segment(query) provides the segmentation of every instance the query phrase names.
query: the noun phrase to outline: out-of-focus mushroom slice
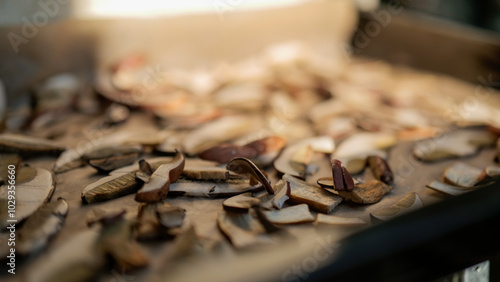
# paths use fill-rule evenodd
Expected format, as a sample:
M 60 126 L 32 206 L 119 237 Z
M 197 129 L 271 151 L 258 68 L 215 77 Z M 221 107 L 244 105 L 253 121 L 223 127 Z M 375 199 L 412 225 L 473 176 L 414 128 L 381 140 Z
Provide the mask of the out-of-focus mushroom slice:
M 244 83 L 236 83 L 228 85 L 224 87 L 215 93 L 213 98 L 215 103 L 218 107 L 225 107 L 240 111 L 243 110 L 257 110 L 263 106 L 265 95 L 267 91 L 265 87 L 262 83 L 250 82 Z
M 240 212 L 244 213 L 249 211 L 248 210 L 252 207 L 260 204 L 260 199 L 252 197 L 252 193 L 244 193 L 239 195 L 229 198 L 223 202 L 223 206 L 226 211 L 235 212 Z
M 242 146 L 227 144 L 218 145 L 210 148 L 198 154 L 198 156 L 202 159 L 215 161 L 219 163 L 227 163 L 232 159 L 238 157 L 244 157 L 258 162 L 260 165 L 265 166 L 271 163 L 276 157 L 285 144 L 285 140 L 280 137 L 275 136 L 271 137 L 268 137 L 254 141 Z
M 21 161 L 20 157 L 16 154 L 0 154 L 0 185 L 2 185 L 8 181 L 9 179 L 9 175 L 11 175 L 9 172 L 9 165 L 12 169 L 12 165 L 14 168 L 18 168 L 21 162 Z M 17 170 L 14 170 L 14 176 L 17 172 Z
M 174 182 L 178 179 L 182 172 L 184 168 L 185 159 L 182 153 L 178 152 L 176 156 L 170 163 L 160 165 L 151 176 L 149 182 L 145 183 L 143 187 L 136 193 L 135 200 L 141 202 L 158 202 L 164 199 L 167 195 L 170 187 L 170 183 Z
M 39 154 L 49 154 L 58 155 L 66 149 L 64 147 L 59 145 L 52 141 L 40 138 L 32 137 L 23 135 L 8 133 L 0 134 L 0 152 L 17 153 L 22 155 L 29 156 Z
M 103 147 L 92 151 L 83 155 L 82 158 L 90 165 L 98 170 L 103 172 L 107 172 L 132 164 L 137 158 L 141 152 L 141 147 L 131 146 L 118 147 L 115 146 L 111 147 Z
M 308 204 L 311 208 L 320 212 L 325 213 L 330 213 L 336 206 L 342 202 L 342 198 L 338 196 L 332 194 L 325 191 L 321 188 L 312 186 L 290 175 L 286 174 L 283 176 L 283 180 L 290 183 L 290 191 L 289 196 L 291 200 L 296 202 Z
M 249 116 L 226 116 L 205 124 L 204 124 L 188 133 L 184 140 L 183 148 L 186 153 L 190 155 L 195 155 L 211 147 L 238 137 L 253 130 L 256 126 L 255 117 L 253 118 Z
M 365 168 L 366 162 L 366 158 L 371 155 L 378 156 L 382 158 L 387 158 L 387 153 L 383 150 L 395 144 L 396 140 L 395 136 L 393 134 L 385 133 L 359 133 L 349 137 L 340 144 L 332 155 L 332 159 L 338 159 L 343 163 L 349 173 L 354 174 L 360 173 Z
M 389 166 L 387 162 L 382 158 L 378 156 L 369 156 L 367 159 L 368 164 L 375 178 L 389 185 L 391 185 L 392 184 L 394 179 L 392 171 Z
M 433 181 L 429 184 L 425 186 L 427 187 L 440 192 L 454 196 L 457 196 L 474 190 L 476 188 L 466 188 L 452 185 L 448 184 L 438 181 Z
M 484 169 L 479 177 L 478 182 L 476 185 L 477 186 L 481 185 L 485 185 L 496 182 L 500 180 L 500 167 L 496 166 L 489 166 Z
M 7 108 L 7 97 L 4 85 L 2 81 L 0 79 L 0 132 L 2 132 L 4 131 L 6 126 Z
M 181 208 L 163 204 L 157 207 L 156 212 L 158 219 L 159 223 L 164 227 L 168 229 L 174 228 L 181 227 L 186 214 L 186 210 Z
M 371 216 L 377 219 L 385 221 L 389 220 L 398 216 L 405 213 L 418 209 L 423 207 L 423 203 L 417 193 L 413 192 L 408 194 L 402 198 L 392 205 L 388 207 L 377 210 L 371 213 Z
M 392 189 L 392 186 L 386 184 L 378 180 L 373 180 L 368 182 L 359 184 L 355 186 L 354 190 L 350 191 L 337 191 L 332 189 L 324 188 L 328 191 L 338 195 L 348 201 L 351 201 L 360 204 L 371 204 L 379 202 L 385 194 L 389 193 Z
M 144 164 L 142 165 L 148 165 L 152 170 L 151 175 L 160 165 L 165 164 L 171 162 L 173 159 L 173 157 L 157 157 L 155 158 L 143 159 Z M 141 170 L 141 166 L 140 164 L 141 160 L 139 160 L 139 161 L 131 165 L 127 166 L 114 170 L 109 173 L 109 175 L 121 175 L 130 173 L 134 173 L 135 174 L 136 172 Z
M 32 253 L 36 253 L 44 248 L 52 237 L 59 231 L 63 224 L 69 209 L 69 207 L 66 201 L 60 198 L 56 201 L 44 204 L 30 216 L 18 231 L 18 240 L 16 248 L 17 252 L 21 255 L 27 255 Z
M 177 130 L 179 131 L 174 131 L 169 134 L 164 141 L 157 146 L 155 148 L 156 151 L 161 153 L 168 154 L 173 154 L 177 151 L 180 151 L 182 148 L 182 144 L 186 135 L 187 135 L 187 131 L 183 131 Z
M 107 201 L 113 199 L 130 194 L 134 193 L 139 189 L 142 182 L 135 177 L 135 173 L 129 173 L 125 174 L 120 174 L 112 175 L 104 177 L 97 181 L 86 186 L 83 190 L 81 194 L 82 200 L 85 203 L 89 204 L 97 202 Z
M 316 225 L 322 225 L 343 226 L 358 226 L 367 225 L 368 223 L 363 220 L 359 218 L 349 217 L 342 217 L 330 215 L 320 214 L 318 214 L 314 223 Z
M 269 181 L 259 168 L 253 163 L 249 160 L 245 158 L 235 158 L 226 165 L 226 169 L 233 172 L 237 174 L 247 174 L 254 178 L 263 185 L 266 190 L 268 194 L 274 194 L 274 190 L 271 186 Z
M 183 170 L 182 174 L 185 178 L 197 180 L 225 180 L 231 177 L 229 171 L 222 167 L 210 166 L 191 166 L 187 165 Z
M 132 222 L 122 217 L 113 222 L 103 226 L 101 232 L 99 240 L 99 248 L 102 250 L 113 259 L 118 268 L 125 272 L 142 268 L 148 265 L 148 261 L 142 249 L 132 237 Z
M 13 201 L 9 201 L 8 197 L 11 185 L 6 185 L 0 186 L 0 199 L 6 203 L 4 206 L 6 211 L 8 205 L 15 205 L 15 213 L 6 212 L 0 214 L 2 216 L 0 225 L 2 229 L 8 225 L 7 219 L 17 220 L 19 222 L 30 216 L 32 214 L 44 203 L 50 200 L 55 188 L 55 184 L 52 173 L 50 171 L 40 168 L 35 168 L 25 167 L 20 171 L 24 170 L 31 171 L 30 175 L 35 175 L 30 180 L 23 183 L 19 183 L 20 181 L 15 185 L 16 196 L 14 204 Z
M 300 223 L 311 222 L 315 220 L 314 216 L 310 212 L 307 204 L 300 204 L 290 207 L 284 208 L 280 210 L 268 211 L 263 211 L 264 214 L 269 221 L 274 224 L 295 224 Z
M 105 256 L 103 252 L 98 249 L 99 228 L 94 228 L 78 233 L 65 242 L 58 248 L 50 252 L 31 269 L 27 274 L 26 281 L 33 282 L 45 282 L 60 281 L 64 282 L 77 281 L 90 281 L 94 279 L 105 265 Z
M 183 179 L 178 179 L 176 182 L 171 184 L 170 187 L 169 196 L 186 196 L 193 197 L 216 198 L 227 198 L 247 192 L 258 192 L 265 188 L 261 185 L 251 185 L 247 179 L 238 180 L 238 179 L 223 181 L 210 182 L 206 181 L 195 181 Z
M 265 235 L 265 229 L 254 213 L 231 213 L 233 212 L 222 211 L 217 218 L 217 223 L 222 232 L 229 238 L 234 247 L 239 248 L 245 248 L 260 244 L 268 244 L 273 242 L 269 237 Z
M 444 178 L 444 182 L 452 185 L 459 186 L 467 188 L 470 188 L 477 184 L 482 173 L 481 169 L 474 167 L 468 165 L 464 163 L 459 162 L 445 169 L 443 177 Z
M 438 137 L 421 141 L 416 143 L 413 149 L 413 154 L 419 159 L 423 161 L 435 161 L 450 158 L 463 157 L 475 154 L 480 147 L 488 146 L 492 146 L 496 140 L 495 136 L 482 128 L 464 128 L 446 133 Z
M 130 111 L 128 107 L 117 103 L 113 103 L 107 108 L 105 113 L 103 122 L 104 124 L 109 126 L 118 124 L 124 122 L 130 115 Z
M 496 163 L 500 164 L 500 138 L 498 138 L 497 143 L 497 153 L 495 159 L 494 159 Z
M 274 162 L 275 169 L 284 174 L 292 175 L 300 178 L 304 178 L 306 174 L 306 168 L 310 160 L 310 155 L 308 158 L 309 149 L 315 152 L 328 153 L 332 153 L 335 148 L 335 144 L 332 138 L 327 136 L 321 136 L 301 140 L 294 144 L 286 146 L 282 151 L 278 158 Z

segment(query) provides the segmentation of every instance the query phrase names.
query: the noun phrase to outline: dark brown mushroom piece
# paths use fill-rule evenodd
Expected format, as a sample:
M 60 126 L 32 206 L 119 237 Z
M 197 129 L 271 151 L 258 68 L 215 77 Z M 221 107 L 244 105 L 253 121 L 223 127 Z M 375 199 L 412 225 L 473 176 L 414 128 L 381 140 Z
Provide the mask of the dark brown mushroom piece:
M 262 184 L 266 190 L 268 194 L 274 194 L 274 190 L 271 186 L 269 181 L 259 168 L 253 163 L 249 160 L 245 158 L 235 158 L 229 162 L 226 166 L 227 169 L 237 174 L 248 174 Z

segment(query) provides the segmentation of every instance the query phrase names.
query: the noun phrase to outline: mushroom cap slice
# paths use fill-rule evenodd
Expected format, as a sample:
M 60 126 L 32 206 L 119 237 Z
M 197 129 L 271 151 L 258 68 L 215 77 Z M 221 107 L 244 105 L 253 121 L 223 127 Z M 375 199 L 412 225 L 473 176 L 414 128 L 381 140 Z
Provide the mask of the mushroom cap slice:
M 252 212 L 246 213 L 235 213 L 224 211 L 222 211 L 217 218 L 217 223 L 220 229 L 229 239 L 233 245 L 235 247 L 239 249 L 251 247 L 260 244 L 266 244 L 275 243 L 265 234 L 265 227 L 260 222 L 256 214 Z
M 86 186 L 83 190 L 81 194 L 82 200 L 85 203 L 89 204 L 97 202 L 107 201 L 113 199 L 130 194 L 135 192 L 139 189 L 142 182 L 135 177 L 135 173 L 127 173 L 125 174 L 117 174 L 104 177 L 97 181 Z
M 176 181 L 179 177 L 184 169 L 185 159 L 182 153 L 178 152 L 172 161 L 168 163 L 160 165 L 151 176 L 149 182 L 145 183 L 141 189 L 137 191 L 135 198 L 136 201 L 141 202 L 158 202 L 164 199 L 167 195 L 170 188 L 170 184 Z
M 423 204 L 418 194 L 413 191 L 402 198 L 392 205 L 388 207 L 377 210 L 371 213 L 371 216 L 377 219 L 385 221 L 396 217 L 400 215 L 423 207 Z
M 251 185 L 247 179 L 230 179 L 226 181 L 216 181 L 212 182 L 206 181 L 196 181 L 180 178 L 175 183 L 171 183 L 170 186 L 169 196 L 186 196 L 193 197 L 216 198 L 227 198 L 247 192 L 258 192 L 265 188 L 261 185 Z
M 476 187 L 470 188 L 466 188 L 458 186 L 456 186 L 448 184 L 438 181 L 433 181 L 429 184 L 425 186 L 429 188 L 440 192 L 454 196 L 457 196 L 474 190 L 475 188 Z

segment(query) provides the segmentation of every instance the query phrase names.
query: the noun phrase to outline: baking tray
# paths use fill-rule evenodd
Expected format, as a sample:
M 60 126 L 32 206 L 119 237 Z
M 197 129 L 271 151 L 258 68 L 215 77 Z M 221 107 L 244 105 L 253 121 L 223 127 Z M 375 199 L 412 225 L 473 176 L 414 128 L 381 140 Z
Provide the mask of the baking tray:
M 355 13 L 344 12 L 346 7 L 352 7 L 348 1 L 320 1 L 276 10 L 255 11 L 232 15 L 223 21 L 215 14 L 156 19 L 67 20 L 51 24 L 45 27 L 15 54 L 9 42 L 3 41 L 0 45 L 0 75 L 5 84 L 11 101 L 29 92 L 32 85 L 56 73 L 67 71 L 79 73 L 95 82 L 96 75 L 118 59 L 133 52 L 145 52 L 150 60 L 180 67 L 187 67 L 227 60 L 236 60 L 255 53 L 271 44 L 291 40 L 304 40 L 318 47 L 318 52 L 327 52 L 345 42 L 351 42 L 351 34 L 359 16 Z M 288 245 L 276 251 L 245 253 L 237 260 L 226 258 L 219 261 L 196 264 L 196 273 L 188 271 L 194 266 L 179 270 L 175 280 L 182 281 L 198 280 L 201 276 L 206 281 L 271 281 L 293 279 L 317 281 L 329 281 L 335 279 L 342 281 L 417 281 L 430 280 L 490 258 L 500 250 L 495 238 L 494 222 L 500 217 L 500 193 L 497 187 L 487 188 L 452 199 L 426 189 L 424 185 L 439 177 L 444 168 L 452 164 L 451 160 L 428 165 L 425 169 L 404 179 L 404 183 L 396 183 L 396 189 L 376 206 L 358 211 L 364 213 L 393 202 L 410 191 L 417 191 L 428 207 L 383 224 L 373 226 L 334 244 L 334 251 L 301 276 L 288 276 L 295 266 L 300 266 L 313 257 L 316 248 L 342 239 L 346 234 L 322 230 L 310 235 L 310 240 L 300 246 Z M 405 11 L 393 17 L 393 21 L 358 54 L 387 60 L 394 63 L 447 74 L 476 83 L 478 76 L 498 75 L 498 65 L 492 56 L 498 52 L 500 44 L 496 36 L 425 18 Z M 54 197 L 63 196 L 70 204 L 70 211 L 65 228 L 51 245 L 57 246 L 86 226 L 79 219 L 87 214 L 92 207 L 81 206 L 80 188 L 97 179 L 91 169 L 79 169 L 58 176 L 58 185 Z M 469 164 L 482 166 L 491 163 L 492 150 L 483 150 L 477 155 L 466 160 Z M 397 145 L 391 152 L 389 163 L 397 163 L 397 156 L 411 156 L 411 143 Z M 426 45 L 436 39 L 448 44 L 435 47 L 446 51 L 426 52 L 424 47 L 416 49 L 411 41 Z M 457 59 L 468 71 L 464 71 L 449 63 L 435 64 L 444 52 Z M 53 161 L 36 158 L 34 165 L 50 169 Z M 124 197 L 116 201 L 116 205 L 125 206 L 134 204 L 133 197 Z M 21 32 L 21 27 L 2 28 L 0 34 L 5 35 L 11 32 Z M 358 29 L 373 19 L 363 14 Z M 81 187 L 70 187 L 69 179 L 81 183 Z M 420 261 L 418 257 L 427 257 L 429 261 Z M 28 261 L 23 267 L 28 268 L 32 262 Z M 176 199 L 180 205 L 184 204 L 182 199 Z M 222 272 L 221 267 L 233 271 Z

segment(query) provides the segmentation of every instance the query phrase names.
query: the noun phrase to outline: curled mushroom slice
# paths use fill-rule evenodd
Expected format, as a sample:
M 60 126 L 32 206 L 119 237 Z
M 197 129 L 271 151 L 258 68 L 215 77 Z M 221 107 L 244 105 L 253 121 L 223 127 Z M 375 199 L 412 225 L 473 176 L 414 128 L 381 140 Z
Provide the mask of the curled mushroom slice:
M 212 182 L 206 181 L 195 181 L 181 178 L 170 185 L 169 196 L 186 196 L 193 197 L 216 198 L 227 198 L 247 192 L 257 192 L 263 190 L 263 185 L 251 185 L 247 179 L 231 179 L 224 181 L 216 181 Z
M 267 211 L 263 211 L 263 213 L 270 222 L 274 224 L 294 224 L 301 223 L 310 222 L 314 221 L 314 217 L 310 212 L 307 204 L 300 204 L 290 207 L 284 208 L 280 210 Z
M 55 182 L 52 174 L 50 171 L 40 168 L 23 167 L 18 174 L 19 180 L 16 185 L 15 204 L 15 213 L 7 212 L 6 208 L 0 213 L 1 221 L 0 225 L 2 229 L 8 225 L 7 219 L 21 221 L 33 214 L 40 206 L 50 200 L 55 188 Z M 3 207 L 7 207 L 7 205 L 11 205 L 12 201 L 9 197 L 10 185 L 2 185 L 0 188 L 0 202 L 4 203 Z M 20 173 L 21 175 L 23 170 L 30 175 L 22 184 Z
M 52 141 L 45 139 L 10 133 L 4 133 L 0 135 L 0 152 L 17 153 L 25 156 L 29 156 L 39 154 L 49 154 L 58 155 L 66 149 L 64 147 L 59 145 Z
M 352 191 L 338 191 L 327 188 L 323 188 L 326 190 L 333 193 L 338 195 L 348 201 L 360 204 L 372 204 L 380 201 L 384 195 L 388 193 L 392 190 L 392 186 L 387 185 L 379 180 L 374 180 L 356 185 Z
M 491 146 L 495 143 L 495 136 L 482 128 L 463 128 L 455 131 L 448 132 L 438 137 L 421 141 L 416 143 L 413 150 L 413 154 L 419 159 L 423 161 L 435 161 L 450 158 L 463 157 L 475 154 L 480 147 Z
M 342 202 L 342 198 L 338 196 L 332 194 L 325 191 L 321 188 L 312 186 L 290 175 L 286 174 L 283 176 L 283 180 L 290 183 L 290 191 L 289 195 L 290 199 L 296 202 L 308 204 L 311 208 L 320 212 L 325 213 L 330 213 L 336 206 Z
M 151 176 L 149 182 L 145 183 L 141 189 L 136 193 L 135 200 L 139 202 L 158 202 L 164 199 L 167 195 L 170 187 L 170 183 L 174 182 L 178 179 L 181 174 L 183 170 L 185 161 L 183 153 L 178 152 L 176 156 L 170 163 L 160 165 Z
M 97 202 L 107 201 L 113 199 L 130 194 L 135 192 L 139 189 L 142 182 L 135 177 L 135 173 L 129 173 L 125 174 L 121 174 L 111 175 L 107 177 L 104 177 L 97 181 L 86 186 L 81 193 L 81 197 L 83 202 L 89 204 Z
M 363 220 L 359 218 L 334 216 L 332 215 L 318 214 L 314 223 L 316 225 L 321 225 L 342 226 L 360 226 L 368 224 L 368 223 Z
M 256 245 L 274 243 L 265 233 L 265 227 L 260 222 L 256 214 L 252 212 L 246 213 L 235 213 L 224 211 L 222 211 L 217 218 L 217 223 L 220 229 L 230 240 L 234 247 L 239 248 L 247 248 Z
M 188 133 L 184 139 L 183 147 L 183 151 L 190 155 L 195 155 L 217 144 L 231 140 L 243 135 L 249 132 L 255 128 L 255 119 L 248 116 L 226 116 L 202 125 L 202 126 Z
M 281 137 L 273 136 L 257 140 L 241 146 L 229 144 L 216 145 L 198 154 L 201 159 L 215 161 L 219 163 L 228 163 L 232 158 L 242 157 L 250 159 L 263 166 L 269 165 L 276 157 L 285 144 L 285 140 Z
M 335 144 L 332 138 L 327 136 L 318 136 L 320 137 L 307 138 L 285 147 L 273 164 L 276 170 L 284 174 L 287 174 L 301 178 L 305 178 L 307 167 L 310 161 L 312 152 L 328 153 L 332 153 L 335 148 Z
M 102 147 L 87 153 L 81 157 L 91 166 L 102 172 L 107 172 L 132 164 L 137 158 L 141 152 L 140 147 L 132 146 L 128 146 L 118 147 L 115 146 L 111 147 Z
M 471 191 L 475 189 L 476 188 L 466 188 L 452 185 L 448 184 L 438 181 L 433 181 L 429 184 L 425 186 L 429 188 L 440 192 L 454 196 L 457 196 Z
M 252 207 L 260 204 L 260 199 L 252 197 L 252 193 L 244 193 L 239 195 L 229 198 L 223 202 L 223 206 L 226 211 L 235 212 L 244 212 L 242 213 L 248 212 L 248 210 Z
M 408 194 L 402 198 L 392 205 L 388 207 L 377 210 L 371 213 L 371 216 L 377 219 L 385 221 L 389 220 L 398 216 L 405 213 L 418 209 L 423 207 L 423 204 L 418 194 L 414 192 Z
M 274 191 L 270 184 L 269 180 L 266 177 L 256 165 L 249 160 L 245 158 L 235 158 L 229 162 L 226 166 L 228 170 L 238 174 L 248 174 L 262 184 L 266 190 L 268 194 L 274 194 Z
M 482 172 L 480 169 L 470 166 L 464 163 L 459 162 L 445 169 L 443 177 L 444 178 L 444 182 L 452 185 L 459 186 L 467 188 L 471 188 L 478 182 Z
M 333 177 L 322 177 L 317 179 L 317 184 L 323 188 L 328 188 L 333 190 L 334 188 L 334 184 Z M 361 183 L 359 179 L 355 178 L 353 178 L 353 181 L 354 185 L 357 185 Z
M 371 155 L 378 156 L 382 158 L 386 158 L 387 153 L 383 150 L 395 144 L 396 140 L 395 136 L 393 134 L 383 133 L 359 133 L 349 137 L 340 144 L 332 155 L 332 159 L 337 159 L 343 163 L 349 173 L 354 174 L 360 173 L 365 168 L 366 162 L 366 158 Z
M 367 162 L 375 178 L 389 185 L 391 185 L 392 184 L 394 179 L 392 171 L 389 166 L 387 162 L 382 158 L 378 156 L 370 156 L 367 158 Z
M 44 204 L 30 216 L 18 231 L 18 240 L 16 248 L 17 252 L 21 255 L 26 255 L 37 252 L 44 248 L 52 237 L 60 230 L 64 222 L 69 209 L 68 203 L 63 199 L 60 198 L 56 201 Z

